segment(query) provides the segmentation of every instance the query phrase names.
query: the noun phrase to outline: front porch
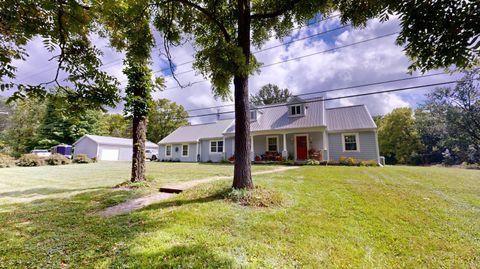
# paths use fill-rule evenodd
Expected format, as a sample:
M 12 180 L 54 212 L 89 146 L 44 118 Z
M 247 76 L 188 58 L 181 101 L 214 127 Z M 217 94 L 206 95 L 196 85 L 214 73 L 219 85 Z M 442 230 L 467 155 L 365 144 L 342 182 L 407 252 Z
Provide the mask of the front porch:
M 251 160 L 255 162 L 261 162 L 265 161 L 272 162 L 280 162 L 284 160 L 292 160 L 300 163 L 309 159 L 315 159 L 321 161 L 328 160 L 328 138 L 325 129 L 317 129 L 313 130 L 296 130 L 281 132 L 269 132 L 257 133 L 253 132 L 251 138 Z

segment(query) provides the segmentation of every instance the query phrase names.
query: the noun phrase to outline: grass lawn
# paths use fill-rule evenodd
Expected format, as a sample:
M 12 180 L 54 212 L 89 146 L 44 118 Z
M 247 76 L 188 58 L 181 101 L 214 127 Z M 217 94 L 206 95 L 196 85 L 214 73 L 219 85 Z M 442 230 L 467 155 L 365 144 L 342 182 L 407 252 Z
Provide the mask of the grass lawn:
M 103 208 L 152 191 L 160 184 L 218 175 L 231 175 L 233 168 L 228 165 L 207 165 L 176 163 L 148 163 L 148 174 L 151 179 L 150 186 L 136 191 L 115 190 L 110 187 L 128 179 L 129 163 L 101 163 L 97 164 L 54 167 L 0 169 L 0 268 L 47 268 L 76 267 L 103 268 L 191 268 L 246 267 L 289 268 L 293 267 L 408 268 L 478 268 L 480 264 L 480 171 L 440 168 L 406 167 L 367 168 L 363 167 L 303 167 L 285 172 L 257 176 L 253 179 L 257 185 L 276 192 L 283 197 L 283 205 L 269 208 L 244 207 L 221 198 L 232 182 L 223 181 L 202 185 L 168 200 L 127 215 L 105 218 L 94 214 Z M 266 166 L 254 166 L 254 170 L 273 169 Z

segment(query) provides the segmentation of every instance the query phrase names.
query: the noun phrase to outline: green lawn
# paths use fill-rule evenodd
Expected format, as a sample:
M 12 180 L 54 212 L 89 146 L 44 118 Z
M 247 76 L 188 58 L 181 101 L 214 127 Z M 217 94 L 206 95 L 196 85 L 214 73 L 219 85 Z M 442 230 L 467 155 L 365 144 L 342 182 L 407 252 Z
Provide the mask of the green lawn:
M 53 167 L 0 169 L 0 268 L 47 268 L 72 267 L 107 268 L 189 268 L 246 267 L 289 268 L 293 267 L 408 268 L 479 268 L 480 261 L 480 171 L 440 168 L 406 167 L 367 168 L 359 167 L 303 167 L 285 172 L 258 176 L 254 178 L 256 184 L 280 194 L 284 200 L 283 205 L 269 208 L 250 208 L 231 203 L 220 196 L 232 182 L 222 181 L 200 186 L 169 200 L 130 214 L 105 219 L 96 214 L 100 209 L 152 191 L 161 183 L 179 181 L 217 175 L 232 175 L 232 166 L 173 163 L 148 163 L 148 174 L 152 181 L 150 187 L 135 191 L 115 190 L 109 187 L 128 179 L 129 163 L 99 163 L 99 164 Z M 254 166 L 254 170 L 273 169 L 265 166 Z

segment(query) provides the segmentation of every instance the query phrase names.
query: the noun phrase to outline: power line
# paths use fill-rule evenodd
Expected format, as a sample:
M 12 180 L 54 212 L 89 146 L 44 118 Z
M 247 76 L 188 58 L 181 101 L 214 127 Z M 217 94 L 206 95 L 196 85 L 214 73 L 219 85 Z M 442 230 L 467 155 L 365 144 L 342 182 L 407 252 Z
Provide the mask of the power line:
M 352 43 L 346 45 L 340 46 L 325 50 L 293 58 L 288 59 L 281 61 L 268 64 L 262 66 L 258 69 L 263 69 L 263 68 L 284 63 L 309 57 L 341 49 L 349 47 L 368 42 L 388 37 L 399 33 L 397 32 L 387 34 L 368 39 Z M 183 86 L 176 86 L 163 90 L 165 91 L 174 89 L 179 88 L 183 88 L 190 87 L 196 84 L 209 81 L 204 79 L 205 80 L 201 80 L 190 83 L 188 85 L 181 87 Z M 186 73 L 194 71 L 193 69 L 188 71 L 182 73 Z
M 436 76 L 443 75 L 448 75 L 448 73 L 440 72 L 439 73 L 435 73 L 431 74 L 405 78 L 389 80 L 385 81 L 375 82 L 364 84 L 349 86 L 337 88 L 334 88 L 326 90 L 310 92 L 293 95 L 292 96 L 292 97 L 296 97 L 309 95 L 325 93 L 344 90 L 358 88 L 379 85 L 396 82 L 418 79 Z M 225 104 L 227 105 L 222 105 L 211 107 L 201 108 L 186 110 L 186 112 L 191 112 L 210 109 L 214 109 L 232 106 L 235 104 Z
M 459 82 L 465 80 L 455 80 L 451 81 L 430 84 L 413 86 L 409 87 L 396 88 L 388 90 L 379 91 L 357 94 L 344 96 L 334 97 L 322 99 L 324 101 L 329 101 L 350 98 L 359 97 L 379 94 L 396 92 L 422 88 L 429 87 L 445 85 L 454 83 Z M 211 116 L 234 113 L 236 111 L 227 111 L 223 112 L 211 113 L 195 115 L 188 116 L 188 118 Z M 269 104 L 268 108 L 285 106 L 284 102 L 282 104 L 270 105 Z M 298 104 L 304 104 L 310 101 L 306 100 L 302 102 L 298 102 Z

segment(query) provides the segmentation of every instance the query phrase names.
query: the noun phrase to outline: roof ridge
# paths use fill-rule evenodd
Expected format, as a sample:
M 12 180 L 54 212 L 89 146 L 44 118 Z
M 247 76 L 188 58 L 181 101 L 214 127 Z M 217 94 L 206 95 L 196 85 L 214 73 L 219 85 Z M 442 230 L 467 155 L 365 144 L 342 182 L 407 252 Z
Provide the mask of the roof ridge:
M 214 122 L 203 123 L 188 125 L 180 126 L 183 127 L 191 127 L 195 126 L 206 125 L 215 124 L 221 121 L 228 121 L 226 120 L 231 121 L 235 119 L 221 119 L 223 120 L 219 120 Z
M 348 108 L 352 107 L 365 106 L 365 104 L 361 104 L 357 105 L 353 105 L 345 106 L 330 108 L 325 108 L 325 110 L 330 110 L 337 109 Z

